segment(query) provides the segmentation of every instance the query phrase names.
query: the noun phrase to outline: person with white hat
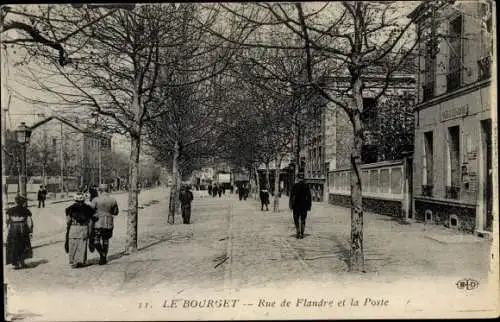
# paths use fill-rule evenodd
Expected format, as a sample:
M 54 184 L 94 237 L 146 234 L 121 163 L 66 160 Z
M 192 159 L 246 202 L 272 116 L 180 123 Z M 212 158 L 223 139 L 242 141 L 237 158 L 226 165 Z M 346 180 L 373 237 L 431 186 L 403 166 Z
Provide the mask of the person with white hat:
M 85 195 L 81 193 L 77 193 L 74 198 L 75 202 L 65 210 L 67 222 L 67 226 L 65 246 L 65 250 L 69 257 L 69 263 L 74 268 L 82 267 L 86 263 L 87 257 L 87 250 L 90 234 L 90 229 L 94 214 L 95 214 L 95 209 L 85 203 Z

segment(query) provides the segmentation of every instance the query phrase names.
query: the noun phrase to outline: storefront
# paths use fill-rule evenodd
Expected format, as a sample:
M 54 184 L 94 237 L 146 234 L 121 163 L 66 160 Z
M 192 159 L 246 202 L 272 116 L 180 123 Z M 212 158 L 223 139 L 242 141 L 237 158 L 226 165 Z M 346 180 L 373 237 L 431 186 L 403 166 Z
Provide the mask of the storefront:
M 462 88 L 455 92 L 435 98 L 416 111 L 415 147 L 413 170 L 414 213 L 417 220 L 432 223 L 440 224 L 463 231 L 481 234 L 491 232 L 493 220 L 492 203 L 492 151 L 491 89 L 489 82 L 481 82 Z

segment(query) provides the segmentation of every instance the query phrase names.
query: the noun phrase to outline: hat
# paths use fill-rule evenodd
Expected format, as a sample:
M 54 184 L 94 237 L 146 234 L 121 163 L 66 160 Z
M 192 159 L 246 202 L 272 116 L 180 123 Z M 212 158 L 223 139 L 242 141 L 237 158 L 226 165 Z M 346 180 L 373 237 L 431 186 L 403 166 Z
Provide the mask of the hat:
M 77 193 L 74 197 L 74 200 L 77 201 L 81 202 L 85 200 L 85 195 L 81 193 Z
M 25 202 L 26 200 L 27 202 L 27 198 L 24 196 L 18 194 L 17 196 L 16 194 L 15 200 L 16 204 L 21 204 Z

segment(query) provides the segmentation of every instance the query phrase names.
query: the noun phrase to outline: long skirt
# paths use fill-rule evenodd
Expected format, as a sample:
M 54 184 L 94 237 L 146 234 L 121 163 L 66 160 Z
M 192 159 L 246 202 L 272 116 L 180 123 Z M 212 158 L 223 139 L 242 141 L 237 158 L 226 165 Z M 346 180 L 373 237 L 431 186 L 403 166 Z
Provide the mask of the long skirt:
M 26 259 L 33 257 L 33 253 L 29 236 L 29 229 L 25 223 L 11 223 L 9 229 L 6 244 L 6 264 L 18 264 Z
M 87 258 L 87 253 L 88 239 L 86 238 L 69 238 L 69 262 L 71 265 L 76 264 L 83 264 L 86 262 Z

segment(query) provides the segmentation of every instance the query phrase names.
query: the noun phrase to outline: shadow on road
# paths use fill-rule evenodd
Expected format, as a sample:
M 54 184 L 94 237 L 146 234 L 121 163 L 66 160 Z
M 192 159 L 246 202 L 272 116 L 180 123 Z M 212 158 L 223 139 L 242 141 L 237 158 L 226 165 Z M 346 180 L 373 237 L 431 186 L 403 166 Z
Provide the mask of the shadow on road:
M 50 262 L 46 259 L 40 259 L 42 260 L 31 261 L 25 264 L 24 270 L 25 269 L 30 269 L 35 268 L 40 265 L 43 264 L 49 263 Z

